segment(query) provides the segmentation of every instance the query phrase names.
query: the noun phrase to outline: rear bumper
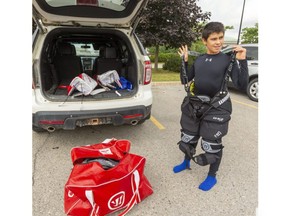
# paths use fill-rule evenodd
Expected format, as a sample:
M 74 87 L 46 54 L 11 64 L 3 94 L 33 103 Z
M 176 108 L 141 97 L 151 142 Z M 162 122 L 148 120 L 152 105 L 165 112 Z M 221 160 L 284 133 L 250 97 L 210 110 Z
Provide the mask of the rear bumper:
M 136 106 L 127 108 L 123 108 L 104 110 L 96 110 L 78 111 L 40 111 L 32 114 L 32 122 L 33 126 L 34 126 L 48 130 L 51 129 L 55 129 L 74 130 L 77 126 L 80 127 L 91 125 L 113 124 L 114 125 L 133 124 L 137 124 L 139 121 L 150 118 L 151 109 L 152 105 L 146 107 L 144 106 Z

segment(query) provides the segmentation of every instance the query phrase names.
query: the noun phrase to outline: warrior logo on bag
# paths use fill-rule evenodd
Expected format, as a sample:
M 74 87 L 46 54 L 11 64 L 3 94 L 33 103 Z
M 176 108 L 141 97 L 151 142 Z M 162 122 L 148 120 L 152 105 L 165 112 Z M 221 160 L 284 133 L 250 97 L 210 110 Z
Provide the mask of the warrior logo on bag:
M 110 154 L 108 155 L 112 155 L 112 153 L 110 149 L 108 148 L 104 148 L 106 149 L 101 149 L 98 151 L 105 155 Z
M 108 205 L 109 209 L 113 210 L 117 209 L 123 205 L 125 201 L 125 192 L 123 191 L 120 192 L 112 196 L 109 200 Z
M 74 193 L 69 190 L 68 193 L 68 197 L 70 197 L 70 198 L 74 196 Z

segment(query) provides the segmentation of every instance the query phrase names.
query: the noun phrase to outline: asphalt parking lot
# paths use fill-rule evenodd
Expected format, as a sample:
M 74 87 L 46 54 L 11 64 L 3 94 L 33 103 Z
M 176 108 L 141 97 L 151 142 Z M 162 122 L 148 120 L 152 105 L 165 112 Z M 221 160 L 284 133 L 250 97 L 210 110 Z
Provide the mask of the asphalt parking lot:
M 63 200 L 64 194 L 64 186 L 71 171 L 72 165 L 70 157 L 70 151 L 73 147 L 101 142 L 107 138 L 128 139 L 132 143 L 130 152 L 146 157 L 145 173 L 155 192 L 133 208 L 127 215 L 132 216 L 190 216 L 255 216 L 258 203 L 258 103 L 249 100 L 247 96 L 234 90 L 230 92 L 233 105 L 232 118 L 229 125 L 229 134 L 223 138 L 224 149 L 223 158 L 217 177 L 218 183 L 211 191 L 205 192 L 198 189 L 199 184 L 204 180 L 207 174 L 208 167 L 202 167 L 191 163 L 191 170 L 186 170 L 177 174 L 172 173 L 173 166 L 182 161 L 183 155 L 176 144 L 180 137 L 180 105 L 185 95 L 184 88 L 180 84 L 164 85 L 153 85 L 153 95 L 152 118 L 142 125 L 114 127 L 109 125 L 103 126 L 93 126 L 78 128 L 74 131 L 61 131 L 38 133 L 33 132 L 33 171 L 32 175 L 33 181 L 33 216 L 64 216 Z M 197 153 L 202 151 L 198 144 Z

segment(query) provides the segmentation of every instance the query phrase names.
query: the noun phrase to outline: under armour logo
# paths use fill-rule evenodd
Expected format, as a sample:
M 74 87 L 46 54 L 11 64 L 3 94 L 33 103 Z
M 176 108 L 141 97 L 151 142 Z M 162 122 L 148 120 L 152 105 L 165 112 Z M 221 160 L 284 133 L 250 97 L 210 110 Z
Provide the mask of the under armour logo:
M 209 61 L 210 63 L 212 60 L 212 58 L 207 58 L 206 57 L 205 62 Z

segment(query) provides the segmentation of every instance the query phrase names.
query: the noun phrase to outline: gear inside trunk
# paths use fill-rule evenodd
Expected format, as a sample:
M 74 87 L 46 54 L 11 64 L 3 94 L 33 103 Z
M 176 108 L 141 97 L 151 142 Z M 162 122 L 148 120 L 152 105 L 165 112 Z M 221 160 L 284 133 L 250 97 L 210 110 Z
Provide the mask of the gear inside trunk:
M 101 100 L 127 97 L 131 97 L 137 92 L 138 84 L 138 74 L 136 57 L 131 44 L 127 37 L 123 32 L 114 30 L 101 30 L 78 28 L 58 28 L 50 32 L 47 36 L 41 53 L 40 68 L 40 77 L 41 87 L 43 94 L 48 100 L 55 101 L 90 100 Z M 95 94 L 83 95 L 77 88 L 68 96 L 69 88 L 71 91 L 71 80 L 84 73 L 90 78 L 96 81 L 96 87 L 92 90 L 100 90 Z M 106 73 L 113 71 L 117 79 L 121 80 L 120 85 L 124 81 L 124 85 L 119 86 L 116 82 L 111 82 L 107 87 L 98 79 Z

